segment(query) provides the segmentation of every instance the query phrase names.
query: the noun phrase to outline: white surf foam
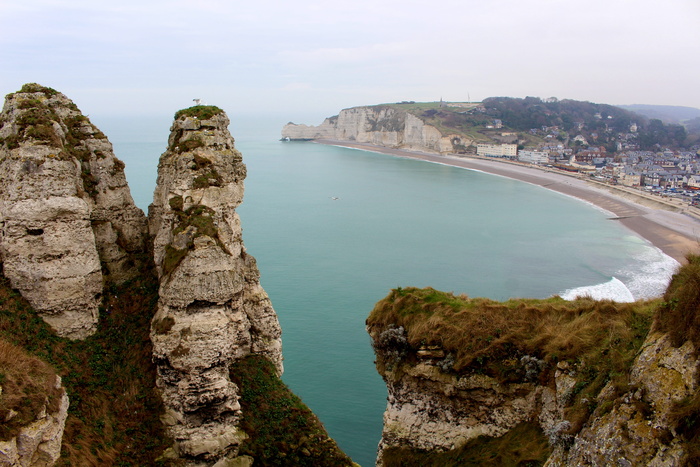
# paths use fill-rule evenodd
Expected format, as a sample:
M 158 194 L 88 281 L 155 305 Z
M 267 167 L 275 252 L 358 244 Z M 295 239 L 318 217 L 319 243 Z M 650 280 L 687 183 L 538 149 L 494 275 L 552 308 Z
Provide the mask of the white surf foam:
M 680 265 L 676 260 L 665 254 L 660 249 L 653 247 L 648 247 L 640 251 L 635 257 L 635 262 L 618 271 L 617 275 L 624 278 L 627 287 L 636 299 L 647 299 L 661 296 L 665 291 L 672 276 Z
M 566 300 L 574 300 L 580 297 L 589 297 L 598 300 L 613 300 L 619 302 L 634 302 L 635 298 L 631 291 L 623 284 L 625 283 L 614 277 L 609 281 L 601 284 L 579 287 L 566 290 L 560 296 Z

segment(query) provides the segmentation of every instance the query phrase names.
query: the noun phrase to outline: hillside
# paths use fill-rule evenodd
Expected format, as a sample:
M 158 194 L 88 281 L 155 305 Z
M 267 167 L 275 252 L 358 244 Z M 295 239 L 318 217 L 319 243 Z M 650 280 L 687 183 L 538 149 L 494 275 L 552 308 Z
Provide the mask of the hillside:
M 485 143 L 497 144 L 508 143 L 518 144 L 522 149 L 546 146 L 560 146 L 575 152 L 592 146 L 605 148 L 608 155 L 623 149 L 657 150 L 663 148 L 683 148 L 692 146 L 700 136 L 695 134 L 697 127 L 662 122 L 615 106 L 571 100 L 543 99 L 532 97 L 523 98 L 493 97 L 478 103 L 437 102 L 419 103 L 410 101 L 344 109 L 337 116 L 331 117 L 318 126 L 287 124 L 282 131 L 283 139 L 299 140 L 330 139 L 364 142 L 398 148 L 421 149 L 436 152 L 476 152 L 476 144 Z
M 644 116 L 651 119 L 659 119 L 667 123 L 683 123 L 693 119 L 700 118 L 700 109 L 691 107 L 681 106 L 651 105 L 637 104 L 631 105 L 617 105 L 619 107 Z

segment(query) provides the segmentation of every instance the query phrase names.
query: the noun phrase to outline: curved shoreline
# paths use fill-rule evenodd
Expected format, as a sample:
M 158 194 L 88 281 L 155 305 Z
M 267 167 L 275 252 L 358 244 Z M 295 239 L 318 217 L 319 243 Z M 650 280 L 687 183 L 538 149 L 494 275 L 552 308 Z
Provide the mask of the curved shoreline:
M 484 172 L 530 183 L 580 199 L 595 205 L 613 214 L 611 221 L 617 221 L 646 240 L 677 261 L 684 264 L 687 253 L 700 253 L 700 220 L 680 212 L 684 208 L 669 201 L 661 200 L 625 189 L 620 189 L 601 183 L 580 179 L 579 177 L 495 159 L 487 159 L 465 156 L 448 156 L 390 148 L 363 143 L 334 140 L 315 140 L 316 143 L 345 147 L 437 163 Z

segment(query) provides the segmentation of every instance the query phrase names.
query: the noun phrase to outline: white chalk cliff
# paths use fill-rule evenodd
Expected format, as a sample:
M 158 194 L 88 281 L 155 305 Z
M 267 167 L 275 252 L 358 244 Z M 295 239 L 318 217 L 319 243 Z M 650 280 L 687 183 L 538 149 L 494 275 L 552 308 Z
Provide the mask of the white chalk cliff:
M 462 135 L 444 134 L 437 128 L 426 123 L 416 115 L 390 106 L 379 105 L 377 106 L 356 107 L 342 110 L 337 116 L 327 118 L 322 124 L 317 126 L 289 123 L 282 128 L 282 138 L 292 140 L 316 140 L 320 139 L 364 143 L 387 147 L 438 153 L 449 153 L 456 152 L 458 147 L 467 146 L 473 142 Z
M 155 363 L 158 371 L 157 384 L 166 407 L 165 424 L 175 441 L 174 452 L 190 465 L 212 465 L 237 459 L 239 444 L 247 435 L 237 428 L 240 418 L 239 389 L 229 376 L 229 369 L 233 363 L 250 354 L 259 354 L 268 358 L 282 373 L 281 329 L 269 299 L 259 282 L 259 273 L 254 258 L 244 250 L 239 217 L 235 210 L 242 200 L 246 168 L 227 128 L 229 121 L 224 112 L 214 108 L 213 113 L 208 115 L 194 111 L 181 113 L 173 123 L 167 151 L 161 156 L 153 203 L 149 209 L 149 222 L 156 265 L 160 279 L 158 311 L 152 322 L 151 336 Z
M 138 273 L 138 265 L 132 254 L 144 251 L 147 225 L 144 214 L 134 204 L 123 172 L 124 164 L 115 157 L 110 142 L 62 93 L 31 83 L 7 97 L 0 118 L 0 252 L 4 274 L 59 335 L 75 339 L 85 338 L 95 332 L 104 279 L 122 282 Z

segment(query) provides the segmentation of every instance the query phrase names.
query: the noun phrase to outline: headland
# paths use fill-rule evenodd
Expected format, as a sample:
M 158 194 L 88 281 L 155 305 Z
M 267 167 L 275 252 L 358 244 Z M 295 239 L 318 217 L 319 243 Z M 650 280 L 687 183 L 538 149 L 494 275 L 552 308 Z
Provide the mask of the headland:
M 514 179 L 537 185 L 590 203 L 611 213 L 610 221 L 619 222 L 679 262 L 683 263 L 687 254 L 700 251 L 700 213 L 691 212 L 687 207 L 632 189 L 612 186 L 558 170 L 539 166 L 537 167 L 498 159 L 459 155 L 441 155 L 424 152 L 390 148 L 371 144 L 327 139 L 316 139 L 317 143 L 351 148 L 459 167 Z

